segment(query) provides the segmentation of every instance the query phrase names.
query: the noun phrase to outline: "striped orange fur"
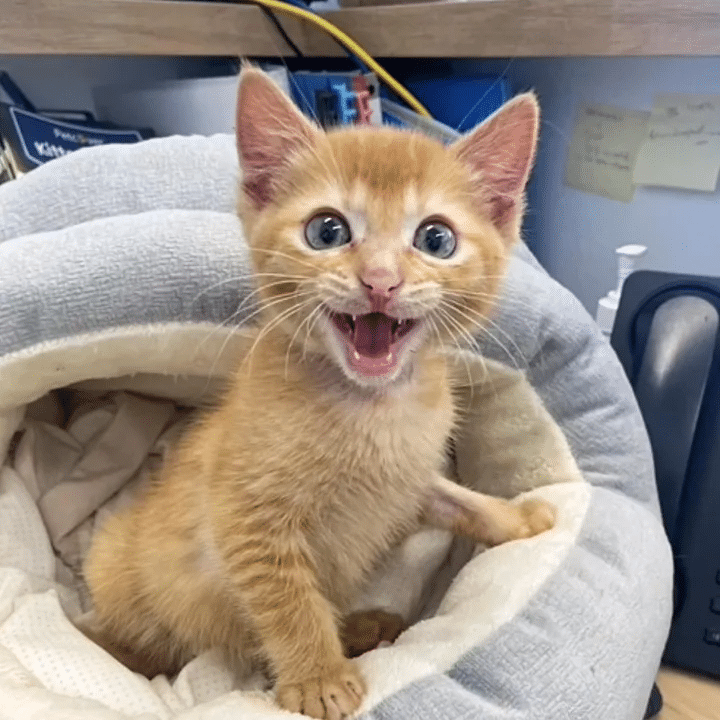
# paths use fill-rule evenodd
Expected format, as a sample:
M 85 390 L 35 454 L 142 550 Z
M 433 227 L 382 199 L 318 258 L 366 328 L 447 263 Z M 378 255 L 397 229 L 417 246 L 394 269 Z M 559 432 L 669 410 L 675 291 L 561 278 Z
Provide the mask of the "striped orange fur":
M 456 413 L 443 353 L 450 343 L 469 337 L 493 307 L 521 221 L 524 189 L 534 156 L 538 124 L 537 103 L 531 95 L 519 96 L 480 127 L 449 148 L 418 134 L 387 128 L 351 128 L 325 133 L 306 121 L 260 70 L 244 70 L 238 99 L 238 147 L 243 174 L 240 209 L 257 276 L 262 319 L 251 352 L 242 360 L 226 397 L 188 432 L 147 493 L 98 531 L 84 569 L 95 609 L 85 631 L 133 669 L 150 674 L 175 671 L 192 656 L 210 647 L 224 647 L 231 662 L 266 667 L 282 707 L 329 720 L 356 712 L 365 693 L 365 682 L 346 655 L 339 634 L 343 619 L 370 573 L 396 544 L 426 522 L 493 544 L 533 534 L 553 525 L 552 509 L 541 503 L 518 506 L 462 488 L 441 476 Z M 334 243 L 347 226 L 352 240 L 327 250 L 310 247 L 308 226 L 314 217 L 330 217 L 322 242 Z M 450 236 L 457 244 L 448 258 L 427 254 Z M 416 243 L 419 231 L 431 224 L 428 246 Z M 399 333 L 400 322 L 411 328 L 406 337 Z

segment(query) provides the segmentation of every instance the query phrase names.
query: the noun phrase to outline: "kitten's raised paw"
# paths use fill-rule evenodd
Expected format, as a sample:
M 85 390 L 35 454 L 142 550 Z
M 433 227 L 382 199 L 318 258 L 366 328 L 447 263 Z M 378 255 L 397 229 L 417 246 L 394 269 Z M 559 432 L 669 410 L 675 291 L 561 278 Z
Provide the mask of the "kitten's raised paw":
M 556 516 L 556 511 L 554 506 L 547 502 L 542 500 L 531 499 L 523 502 L 518 506 L 523 518 L 518 530 L 518 538 L 524 538 L 531 537 L 550 529 L 554 527 Z
M 364 680 L 350 662 L 344 664 L 334 672 L 321 676 L 311 677 L 298 682 L 278 683 L 277 692 L 277 701 L 280 706 L 292 712 L 298 712 L 316 718 L 327 720 L 340 720 L 352 714 L 358 709 L 366 691 Z
M 405 628 L 405 623 L 402 617 L 395 613 L 389 613 L 379 609 L 372 609 L 355 612 L 347 616 L 344 620 L 340 636 L 347 657 L 356 657 L 375 648 L 382 642 L 393 642 Z

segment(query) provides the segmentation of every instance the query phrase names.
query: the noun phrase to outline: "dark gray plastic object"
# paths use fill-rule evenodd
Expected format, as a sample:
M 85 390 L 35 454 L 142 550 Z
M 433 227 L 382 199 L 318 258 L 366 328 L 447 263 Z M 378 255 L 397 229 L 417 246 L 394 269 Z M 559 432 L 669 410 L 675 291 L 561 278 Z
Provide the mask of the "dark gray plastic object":
M 663 519 L 675 557 L 675 611 L 664 658 L 666 663 L 720 678 L 720 278 L 641 271 L 631 275 L 625 282 L 611 340 L 634 389 L 652 444 Z

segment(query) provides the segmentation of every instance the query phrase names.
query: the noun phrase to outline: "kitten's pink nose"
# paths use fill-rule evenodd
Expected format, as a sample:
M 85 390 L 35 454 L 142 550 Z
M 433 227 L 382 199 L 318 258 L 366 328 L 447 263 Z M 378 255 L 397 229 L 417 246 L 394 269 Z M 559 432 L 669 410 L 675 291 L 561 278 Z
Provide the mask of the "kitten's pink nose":
M 403 279 L 399 274 L 384 268 L 377 268 L 366 270 L 358 277 L 364 287 L 369 298 L 373 305 L 373 312 L 381 312 L 393 298 L 396 292 L 403 283 Z

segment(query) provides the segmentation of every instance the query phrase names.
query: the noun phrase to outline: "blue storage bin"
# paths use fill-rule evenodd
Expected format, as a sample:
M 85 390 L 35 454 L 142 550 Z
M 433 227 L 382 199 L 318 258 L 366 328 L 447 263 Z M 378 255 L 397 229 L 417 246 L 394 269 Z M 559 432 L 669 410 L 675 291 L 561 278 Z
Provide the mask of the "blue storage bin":
M 435 119 L 452 128 L 463 132 L 469 130 L 494 112 L 512 96 L 509 82 L 506 78 L 450 75 L 440 76 L 424 76 L 406 77 L 405 85 L 428 110 Z

